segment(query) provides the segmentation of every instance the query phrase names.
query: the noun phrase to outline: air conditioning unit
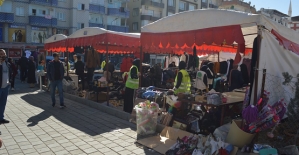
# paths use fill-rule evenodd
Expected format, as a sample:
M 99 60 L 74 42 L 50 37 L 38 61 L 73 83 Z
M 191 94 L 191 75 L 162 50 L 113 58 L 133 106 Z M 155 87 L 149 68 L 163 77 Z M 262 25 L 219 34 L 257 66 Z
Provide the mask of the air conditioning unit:
M 145 10 L 148 10 L 148 6 L 145 6 Z

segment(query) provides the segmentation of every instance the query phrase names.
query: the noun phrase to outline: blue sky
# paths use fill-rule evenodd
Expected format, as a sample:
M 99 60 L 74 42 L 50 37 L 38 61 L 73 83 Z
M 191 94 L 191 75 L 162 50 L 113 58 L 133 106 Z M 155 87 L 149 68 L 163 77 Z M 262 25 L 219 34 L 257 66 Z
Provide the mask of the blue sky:
M 248 2 L 251 1 L 251 5 L 255 5 L 255 9 L 256 7 L 257 11 L 261 9 L 259 8 L 271 9 L 275 9 L 283 13 L 288 14 L 289 4 L 290 4 L 290 0 L 244 0 L 244 2 Z M 292 0 L 292 16 L 299 16 L 299 0 Z

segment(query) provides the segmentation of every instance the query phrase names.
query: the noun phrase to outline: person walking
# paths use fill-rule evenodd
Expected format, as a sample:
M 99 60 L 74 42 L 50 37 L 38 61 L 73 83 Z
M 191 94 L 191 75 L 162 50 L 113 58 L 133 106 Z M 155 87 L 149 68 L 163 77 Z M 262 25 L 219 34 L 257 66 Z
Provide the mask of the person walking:
M 23 56 L 19 59 L 18 64 L 20 71 L 20 79 L 22 83 L 24 83 L 27 77 L 28 61 L 28 60 L 25 54 L 23 54 Z
M 9 121 L 4 118 L 4 113 L 7 101 L 8 91 L 10 86 L 10 82 L 12 73 L 11 68 L 9 62 L 7 62 L 5 61 L 6 57 L 6 52 L 4 49 L 0 49 L 0 124 L 9 123 Z
M 29 57 L 28 68 L 28 75 L 27 82 L 30 86 L 30 88 L 36 87 L 35 86 L 36 82 L 37 84 L 36 78 L 36 74 L 35 76 L 36 72 L 36 67 L 33 56 L 31 56 Z
M 53 56 L 54 60 L 50 61 L 48 65 L 47 66 L 47 73 L 48 79 L 49 79 L 51 84 L 50 85 L 51 93 L 52 105 L 54 108 L 56 103 L 55 96 L 55 92 L 56 86 L 59 92 L 60 104 L 60 108 L 62 108 L 67 107 L 64 105 L 63 92 L 63 87 L 62 82 L 64 75 L 64 68 L 63 63 L 59 60 L 59 56 L 58 53 L 54 53 Z
M 85 88 L 84 71 L 85 65 L 82 61 L 82 59 L 80 55 L 77 56 L 77 61 L 74 66 L 75 72 L 78 76 L 78 77 L 81 81 L 82 86 L 82 90 L 86 89 Z
M 176 95 L 180 93 L 189 93 L 190 95 L 191 91 L 191 80 L 189 75 L 185 68 L 186 68 L 186 62 L 182 61 L 180 61 L 179 66 L 179 71 L 175 79 L 175 87 L 173 88 L 174 92 Z
M 16 90 L 14 88 L 15 81 L 15 78 L 18 73 L 17 71 L 17 67 L 14 63 L 12 59 L 13 58 L 8 58 L 8 61 L 11 67 L 12 72 L 11 75 L 11 79 L 10 77 L 11 81 L 11 91 L 12 91 Z
M 139 88 L 139 78 L 140 74 L 139 71 L 140 61 L 139 59 L 135 59 L 133 62 L 133 64 L 129 71 L 127 80 L 125 85 L 124 106 L 123 110 L 128 113 L 132 113 L 134 101 L 134 91 Z

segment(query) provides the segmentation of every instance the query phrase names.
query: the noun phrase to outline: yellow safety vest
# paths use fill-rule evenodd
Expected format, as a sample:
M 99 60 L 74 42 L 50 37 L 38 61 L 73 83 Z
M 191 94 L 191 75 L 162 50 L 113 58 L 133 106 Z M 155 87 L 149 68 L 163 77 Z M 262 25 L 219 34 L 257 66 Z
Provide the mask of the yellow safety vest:
M 191 92 L 190 87 L 191 89 L 191 84 L 190 77 L 187 71 L 183 69 L 182 70 L 178 71 L 182 73 L 182 79 L 181 84 L 174 92 L 175 94 L 182 93 L 188 93 L 190 94 Z M 176 85 L 177 83 L 177 77 L 176 75 L 175 84 Z
M 136 67 L 135 68 L 137 69 L 137 73 L 138 73 L 138 69 L 135 65 L 131 65 L 133 66 L 130 68 L 129 74 L 128 72 L 128 77 L 126 83 L 126 87 L 133 89 L 138 89 L 139 87 L 139 78 L 137 79 L 132 79 L 131 76 L 131 72 L 132 68 Z
M 104 68 L 106 64 L 106 61 L 103 61 L 101 64 L 101 69 L 105 69 Z

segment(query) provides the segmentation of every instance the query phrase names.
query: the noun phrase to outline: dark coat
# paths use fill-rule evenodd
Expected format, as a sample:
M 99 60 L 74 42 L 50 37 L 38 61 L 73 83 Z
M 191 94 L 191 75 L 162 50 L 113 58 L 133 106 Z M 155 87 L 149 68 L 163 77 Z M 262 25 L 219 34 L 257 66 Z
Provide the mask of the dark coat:
M 35 62 L 33 61 L 29 61 L 28 64 L 28 74 L 27 83 L 36 83 L 37 82 L 36 79 L 35 73 L 36 71 Z
M 55 79 L 55 75 L 53 74 L 55 74 L 55 70 L 53 61 L 50 61 L 48 65 L 47 66 L 47 75 L 49 80 L 52 81 Z M 64 76 L 64 70 L 63 63 L 60 61 L 59 60 L 60 64 L 60 69 L 59 67 L 60 71 L 60 75 L 61 75 L 60 79 L 62 80 Z

